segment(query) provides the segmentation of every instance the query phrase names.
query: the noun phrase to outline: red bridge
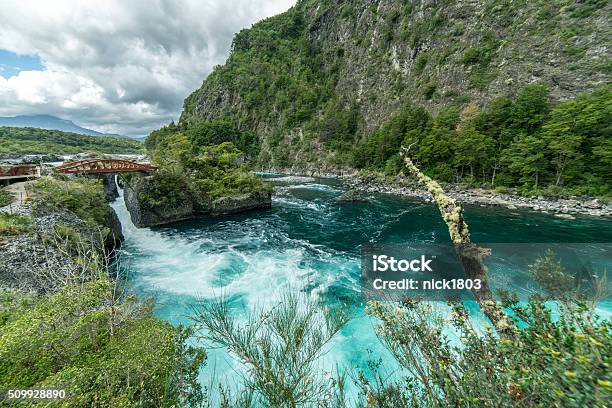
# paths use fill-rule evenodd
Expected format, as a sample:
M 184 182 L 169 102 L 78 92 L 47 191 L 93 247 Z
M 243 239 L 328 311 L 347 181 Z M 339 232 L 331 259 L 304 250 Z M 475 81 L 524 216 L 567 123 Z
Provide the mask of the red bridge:
M 148 164 L 138 163 L 130 161 L 118 159 L 86 159 L 88 160 L 83 160 L 65 163 L 55 168 L 55 170 L 61 173 L 70 174 L 90 174 L 113 173 L 138 172 L 151 172 L 156 170 L 156 168 Z

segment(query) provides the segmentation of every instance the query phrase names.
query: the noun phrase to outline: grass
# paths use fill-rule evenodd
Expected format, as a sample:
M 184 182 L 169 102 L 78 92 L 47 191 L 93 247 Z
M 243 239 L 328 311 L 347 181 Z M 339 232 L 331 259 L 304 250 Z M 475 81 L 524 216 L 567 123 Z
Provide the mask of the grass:
M 0 212 L 0 236 L 10 236 L 19 235 L 29 231 L 31 223 L 31 218 L 26 216 L 19 215 Z
M 0 189 L 0 207 L 3 207 L 11 203 L 12 201 L 11 195 L 9 193 L 2 189 Z

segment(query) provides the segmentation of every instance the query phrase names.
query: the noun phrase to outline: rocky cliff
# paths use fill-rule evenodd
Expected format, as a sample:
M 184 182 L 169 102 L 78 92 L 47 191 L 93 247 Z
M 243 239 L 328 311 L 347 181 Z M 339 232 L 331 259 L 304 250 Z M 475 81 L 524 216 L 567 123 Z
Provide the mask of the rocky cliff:
M 124 199 L 132 221 L 138 227 L 146 227 L 157 226 L 185 220 L 192 218 L 194 213 L 194 208 L 193 203 L 188 195 L 173 195 L 165 198 L 163 202 L 154 201 L 145 196 L 153 189 L 153 179 L 150 177 L 139 177 L 124 186 Z
M 205 200 L 198 200 L 185 189 L 176 188 L 174 193 L 165 193 L 158 196 L 159 187 L 153 177 L 138 177 L 125 185 L 124 192 L 125 203 L 133 223 L 139 227 L 150 227 L 164 225 L 191 219 L 203 215 L 209 215 L 216 216 L 232 214 L 261 209 L 271 208 L 271 192 L 267 190 L 244 194 L 236 194 L 223 197 L 211 201 Z
M 604 0 L 458 0 L 347 0 L 301 0 L 287 12 L 260 22 L 236 34 L 230 56 L 225 64 L 216 68 L 196 91 L 186 99 L 180 123 L 187 126 L 198 121 L 222 118 L 232 120 L 242 128 L 256 133 L 260 144 L 259 163 L 266 167 L 294 167 L 307 162 L 313 168 L 341 167 L 346 150 L 365 139 L 406 101 L 424 106 L 433 114 L 448 106 L 485 105 L 498 95 L 513 96 L 526 84 L 539 83 L 546 85 L 555 99 L 565 99 L 609 81 L 612 4 Z
M 103 227 L 108 228 L 108 233 L 85 222 L 68 210 L 58 210 L 48 213 L 42 213 L 34 210 L 32 205 L 28 203 L 0 209 L 0 213 L 18 214 L 31 220 L 25 232 L 14 236 L 0 236 L 0 286 L 2 287 L 41 293 L 53 293 L 68 282 L 79 279 L 88 280 L 95 262 L 102 259 L 102 254 L 105 253 L 112 258 L 124 239 L 118 217 L 112 208 L 108 207 Z

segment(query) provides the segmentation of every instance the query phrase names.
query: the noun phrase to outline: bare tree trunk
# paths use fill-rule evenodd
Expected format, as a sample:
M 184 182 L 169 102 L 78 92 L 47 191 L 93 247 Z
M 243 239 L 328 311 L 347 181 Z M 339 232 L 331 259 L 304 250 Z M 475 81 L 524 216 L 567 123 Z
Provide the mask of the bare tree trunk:
M 417 179 L 432 195 L 448 228 L 450 235 L 465 272 L 470 279 L 480 279 L 482 284 L 481 289 L 473 289 L 472 292 L 481 309 L 491 322 L 500 335 L 512 336 L 512 325 L 509 324 L 507 315 L 495 300 L 488 284 L 487 270 L 482 258 L 490 254 L 490 250 L 479 247 L 471 242 L 468 226 L 464 219 L 462 207 L 452 198 L 446 195 L 441 186 L 435 181 L 426 175 L 413 163 L 408 154 L 410 147 L 406 148 L 402 147 L 401 154 L 408 169 Z
M 491 184 L 493 187 L 495 179 L 496 175 L 496 171 L 498 167 L 497 166 L 497 162 L 495 165 L 494 163 L 493 170 Z

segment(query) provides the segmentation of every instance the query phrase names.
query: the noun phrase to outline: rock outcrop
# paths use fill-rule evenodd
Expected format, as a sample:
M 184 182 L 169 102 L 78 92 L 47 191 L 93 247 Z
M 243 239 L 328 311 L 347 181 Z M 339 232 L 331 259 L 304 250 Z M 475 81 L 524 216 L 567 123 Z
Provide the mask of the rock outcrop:
M 362 197 L 361 193 L 358 189 L 351 188 L 341 195 L 335 199 L 336 202 L 341 203 L 360 203 L 367 202 L 368 200 Z
M 40 214 L 34 211 L 31 204 L 13 206 L 10 213 L 31 217 L 32 223 L 27 233 L 6 238 L 0 237 L 0 286 L 15 289 L 40 293 L 52 293 L 64 286 L 65 283 L 75 279 L 87 279 L 91 271 L 87 262 L 94 262 L 94 252 L 101 257 L 104 250 L 108 254 L 118 247 L 123 239 L 120 222 L 113 210 L 109 208 L 107 220 L 104 226 L 110 230 L 108 234 L 93 228 L 69 211 L 57 211 L 46 214 Z
M 215 216 L 233 214 L 254 210 L 271 208 L 271 193 L 266 191 L 263 191 L 254 193 L 223 197 L 212 202 L 210 214 Z
M 106 195 L 107 201 L 111 202 L 118 198 L 119 194 L 115 180 L 115 174 L 104 174 L 102 175 L 104 191 Z
M 147 189 L 147 182 L 145 177 L 143 181 L 139 181 L 132 185 L 126 185 L 124 189 L 124 199 L 132 221 L 138 227 L 151 227 L 169 224 L 190 219 L 194 217 L 194 208 L 192 200 L 181 200 L 173 205 L 156 205 L 144 199 L 141 194 Z
M 133 223 L 138 227 L 152 227 L 170 224 L 195 218 L 202 215 L 219 216 L 233 214 L 262 209 L 271 208 L 271 192 L 267 190 L 226 196 L 211 201 L 205 200 L 197 200 L 185 190 L 180 190 L 180 193 L 170 196 L 155 196 L 157 190 L 152 177 L 139 177 L 124 187 L 124 199 Z

